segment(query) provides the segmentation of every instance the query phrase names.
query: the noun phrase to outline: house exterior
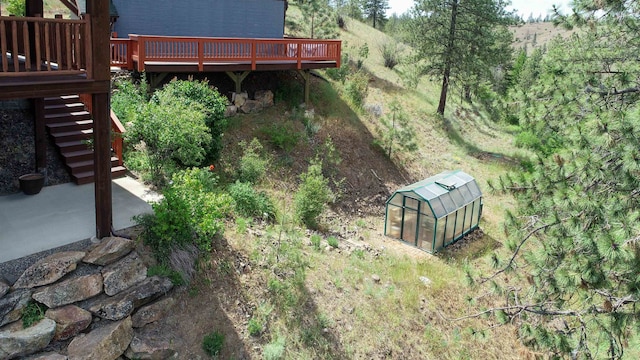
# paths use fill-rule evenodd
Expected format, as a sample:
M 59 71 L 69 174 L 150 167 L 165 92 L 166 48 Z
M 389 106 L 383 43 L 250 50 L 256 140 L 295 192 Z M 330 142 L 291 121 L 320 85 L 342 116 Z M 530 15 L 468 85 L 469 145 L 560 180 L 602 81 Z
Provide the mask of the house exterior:
M 286 1 L 282 0 L 141 0 L 134 1 L 127 0 L 111 0 L 119 16 L 112 29 L 121 37 L 126 37 L 130 34 L 137 34 L 165 36 L 259 38 L 282 38 L 284 33 L 284 24 L 286 5 Z

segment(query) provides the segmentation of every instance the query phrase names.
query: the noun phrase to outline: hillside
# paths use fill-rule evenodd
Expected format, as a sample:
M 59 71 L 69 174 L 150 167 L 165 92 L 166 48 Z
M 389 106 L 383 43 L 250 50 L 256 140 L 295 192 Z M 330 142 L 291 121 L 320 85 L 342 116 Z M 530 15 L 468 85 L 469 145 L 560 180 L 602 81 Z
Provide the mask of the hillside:
M 542 47 L 558 35 L 564 38 L 571 36 L 576 30 L 567 30 L 559 26 L 554 26 L 552 22 L 540 22 L 538 23 L 528 23 L 516 26 L 510 28 L 514 34 L 514 39 L 513 48 L 516 49 L 526 48 L 528 52 L 536 48 Z
M 368 78 L 368 91 L 364 100 L 365 111 L 354 108 L 345 96 L 345 86 L 322 73 L 312 81 L 313 128 L 300 122 L 300 110 L 293 107 L 302 87 L 298 81 L 283 82 L 276 91 L 276 106 L 258 114 L 231 117 L 222 160 L 214 166 L 222 179 L 232 178 L 241 152 L 238 142 L 258 138 L 264 146 L 270 162 L 267 179 L 259 187 L 277 202 L 279 223 L 245 219 L 229 220 L 223 235 L 193 283 L 177 292 L 176 311 L 157 325 L 161 331 L 173 334 L 181 358 L 206 358 L 201 342 L 205 335 L 215 331 L 225 334 L 225 343 L 220 358 L 233 359 L 398 359 L 521 358 L 528 351 L 520 346 L 511 327 L 499 327 L 490 319 L 447 320 L 472 314 L 497 301 L 487 294 L 476 303 L 468 301 L 477 291 L 465 285 L 463 266 L 488 269 L 488 254 L 502 246 L 501 220 L 505 209 L 512 207 L 512 198 L 488 192 L 487 181 L 496 179 L 513 165 L 519 155 L 509 136 L 484 114 L 461 103 L 453 96 L 445 119 L 434 117 L 438 87 L 424 79 L 413 89 L 402 82 L 410 68 L 399 66 L 393 71 L 382 66 L 379 43 L 393 40 L 361 23 L 351 20 L 340 34 L 344 48 L 355 64 L 360 48 L 366 43 L 370 52 L 362 61 Z M 485 194 L 481 230 L 435 257 L 384 236 L 384 202 L 395 189 L 434 174 L 458 168 L 476 177 Z M 343 161 L 326 163 L 337 199 L 321 218 L 320 231 L 314 232 L 290 226 L 292 194 L 298 187 L 298 177 L 317 153 L 326 159 L 330 151 Z M 395 100 L 412 121 L 419 150 L 407 153 L 395 151 L 389 159 L 376 143 L 382 131 L 378 110 L 387 115 L 390 103 Z M 271 145 L 267 130 L 278 126 L 299 139 L 289 152 Z M 329 139 L 335 150 L 322 147 Z

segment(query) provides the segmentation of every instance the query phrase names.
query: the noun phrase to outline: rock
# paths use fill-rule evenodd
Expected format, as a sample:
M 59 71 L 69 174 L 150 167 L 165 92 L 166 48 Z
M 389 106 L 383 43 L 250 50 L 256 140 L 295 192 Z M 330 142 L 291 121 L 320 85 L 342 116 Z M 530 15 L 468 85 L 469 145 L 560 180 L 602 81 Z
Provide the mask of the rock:
M 172 340 L 164 333 L 162 333 L 157 330 L 146 329 L 135 333 L 130 345 L 125 354 L 126 357 L 132 359 L 142 359 L 159 360 L 177 358 L 177 353 L 172 346 Z
M 57 325 L 54 337 L 55 341 L 68 339 L 78 334 L 89 326 L 92 321 L 92 317 L 91 313 L 74 305 L 69 305 L 64 307 L 55 309 L 48 309 L 45 314 L 45 317 L 55 321 Z
M 67 360 L 67 356 L 62 355 L 54 352 L 48 352 L 46 353 L 41 353 L 30 356 L 24 359 L 25 360 Z
M 230 117 L 236 114 L 238 110 L 238 107 L 234 105 L 228 105 L 225 110 L 224 117 Z
M 121 260 L 107 266 L 102 269 L 102 273 L 104 281 L 104 291 L 107 295 L 112 296 L 144 280 L 147 276 L 147 268 L 142 261 L 137 253 L 134 251 Z
M 26 289 L 19 289 L 12 292 L 0 299 L 0 327 L 20 319 L 23 310 L 31 300 L 32 290 Z
M 419 279 L 425 286 L 430 286 L 432 282 L 430 279 L 424 276 L 420 276 Z
M 380 276 L 376 274 L 373 274 L 372 273 L 371 278 L 374 282 L 379 283 L 381 280 Z
M 102 239 L 100 243 L 89 253 L 83 259 L 84 262 L 102 266 L 110 264 L 130 253 L 135 248 L 135 242 L 131 240 L 119 237 L 107 237 Z
M 101 273 L 90 275 L 80 276 L 51 285 L 34 292 L 33 299 L 44 304 L 49 308 L 53 308 L 88 299 L 101 293 L 103 288 L 103 281 Z
M 150 302 L 167 293 L 174 286 L 168 278 L 154 276 L 146 279 L 142 282 L 124 291 L 113 297 L 102 296 L 92 300 L 88 306 L 88 310 L 94 314 L 104 319 L 113 320 L 119 320 L 128 316 L 137 308 Z
M 0 298 L 1 298 L 9 291 L 10 287 L 5 281 L 0 278 Z
M 272 91 L 268 90 L 257 90 L 254 95 L 254 99 L 260 103 L 263 107 L 268 107 L 273 106 L 274 102 L 274 95 Z
M 133 330 L 131 326 L 131 318 L 127 317 L 120 321 L 111 323 L 98 328 L 83 336 L 79 336 L 73 339 L 68 347 L 68 360 L 114 360 L 123 355 L 126 350 L 129 346 L 133 337 Z
M 46 347 L 53 338 L 56 326 L 56 323 L 52 320 L 45 318 L 32 326 L 23 330 L 21 324 L 16 324 L 17 326 L 9 326 L 7 330 L 0 331 L 0 359 L 10 359 L 16 357 L 35 353 Z
M 233 104 L 239 108 L 243 106 L 248 99 L 248 94 L 245 92 L 241 92 L 243 93 L 234 93 L 232 96 L 232 98 Z
M 245 114 L 257 112 L 263 109 L 263 108 L 262 104 L 258 101 L 254 100 L 246 100 L 246 102 L 241 106 L 239 108 L 240 111 Z
M 132 316 L 132 326 L 135 328 L 143 327 L 147 324 L 154 322 L 163 318 L 171 309 L 175 303 L 175 299 L 171 297 L 167 297 L 156 302 L 142 307 Z
M 57 253 L 40 260 L 28 268 L 13 285 L 14 288 L 31 288 L 50 284 L 58 280 L 70 272 L 75 270 L 78 262 L 85 256 L 85 252 L 70 251 L 66 252 Z

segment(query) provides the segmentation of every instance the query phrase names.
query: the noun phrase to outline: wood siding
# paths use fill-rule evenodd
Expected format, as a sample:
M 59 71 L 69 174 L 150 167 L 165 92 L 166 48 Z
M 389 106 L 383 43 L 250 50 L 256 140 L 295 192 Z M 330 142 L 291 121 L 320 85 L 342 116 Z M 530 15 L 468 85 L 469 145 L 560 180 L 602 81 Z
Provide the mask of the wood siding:
M 142 0 L 135 1 L 126 0 L 113 0 L 119 15 L 114 28 L 120 37 L 127 37 L 131 34 L 174 36 L 232 37 L 243 38 L 282 38 L 284 30 L 284 13 L 285 2 L 281 0 Z

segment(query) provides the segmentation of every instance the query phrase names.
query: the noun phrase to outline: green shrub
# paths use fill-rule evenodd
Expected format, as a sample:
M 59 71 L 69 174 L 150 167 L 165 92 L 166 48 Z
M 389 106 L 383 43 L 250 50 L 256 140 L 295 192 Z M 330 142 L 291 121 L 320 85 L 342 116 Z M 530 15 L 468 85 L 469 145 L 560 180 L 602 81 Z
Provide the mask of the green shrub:
M 248 325 L 248 330 L 250 335 L 253 336 L 258 336 L 262 333 L 263 329 L 263 325 L 262 324 L 259 320 L 254 317 L 253 317 L 249 320 Z
M 204 119 L 205 125 L 210 129 L 211 139 L 206 148 L 208 162 L 218 161 L 223 145 L 222 137 L 227 125 L 224 115 L 226 109 L 227 99 L 206 81 L 196 81 L 174 80 L 155 93 L 152 100 L 161 105 L 165 105 L 180 102 L 189 107 L 196 108 L 204 114 Z
M 186 282 L 180 272 L 176 271 L 165 264 L 157 264 L 159 265 L 150 266 L 147 270 L 147 276 L 151 277 L 152 276 L 158 276 L 165 277 L 171 280 L 172 284 L 175 286 L 180 286 L 186 284 Z
M 338 68 L 328 68 L 326 71 L 327 76 L 333 80 L 338 81 L 344 84 L 350 71 L 349 61 L 349 57 L 347 53 L 343 51 L 341 61 L 341 66 Z
M 334 248 L 338 248 L 339 247 L 339 243 L 337 238 L 335 236 L 331 236 L 327 238 L 327 241 L 328 245 Z
M 314 249 L 319 250 L 321 249 L 321 241 L 322 239 L 320 235 L 314 234 L 310 237 L 310 239 L 311 243 L 314 248 Z
M 285 344 L 285 339 L 279 336 L 276 340 L 271 342 L 264 347 L 263 354 L 264 360 L 279 360 L 284 358 Z
M 345 91 L 346 95 L 349 100 L 356 108 L 360 108 L 363 106 L 368 90 L 368 77 L 363 71 L 359 71 L 349 76 L 345 86 Z
M 7 0 L 6 9 L 6 10 L 10 15 L 21 16 L 25 16 L 26 12 L 26 2 L 23 0 Z
M 262 132 L 269 137 L 269 141 L 276 147 L 286 152 L 290 152 L 297 144 L 299 140 L 299 134 L 295 130 L 290 124 L 272 124 L 271 126 L 263 128 Z
M 324 210 L 332 195 L 331 191 L 328 185 L 328 180 L 322 175 L 322 163 L 318 161 L 313 161 L 306 172 L 300 175 L 301 184 L 294 196 L 294 207 L 296 216 L 308 227 L 313 228 L 317 227 L 317 218 Z
M 384 62 L 384 66 L 390 69 L 392 69 L 399 64 L 400 60 L 399 55 L 399 50 L 398 46 L 396 42 L 389 41 L 381 44 L 379 48 Z
M 238 172 L 238 181 L 255 184 L 263 178 L 266 172 L 268 164 L 268 160 L 264 159 L 261 154 L 263 148 L 258 139 L 254 138 L 248 145 L 245 141 L 241 141 L 239 144 L 243 151 L 243 156 L 241 157 Z
M 204 114 L 195 108 L 188 106 L 181 102 L 177 102 L 159 105 L 151 102 L 143 108 L 125 134 L 127 142 L 136 143 L 144 142 L 144 150 L 149 158 L 150 171 L 155 184 L 162 186 L 177 168 L 185 166 L 198 166 L 202 165 L 206 157 L 205 147 L 211 142 L 211 135 L 209 129 L 204 122 Z
M 230 213 L 232 200 L 228 195 L 211 192 L 211 188 L 216 181 L 214 176 L 206 170 L 195 168 L 178 172 L 172 177 L 173 183 L 164 190 L 164 198 L 159 202 L 152 205 L 154 213 L 138 216 L 134 219 L 144 227 L 141 233 L 142 240 L 153 249 L 159 260 L 163 261 L 167 260 L 173 249 L 183 247 L 189 244 L 195 244 L 201 251 L 210 252 L 213 237 L 223 229 L 223 219 Z
M 225 338 L 225 334 L 215 331 L 204 337 L 203 342 L 203 350 L 209 355 L 213 357 L 218 357 L 224 345 Z
M 234 201 L 235 209 L 241 216 L 250 217 L 261 217 L 273 218 L 275 214 L 275 207 L 265 192 L 259 192 L 254 189 L 251 184 L 237 181 L 229 187 L 229 194 Z
M 22 322 L 23 328 L 27 328 L 38 322 L 44 318 L 44 314 L 47 309 L 45 305 L 32 301 L 27 304 L 27 305 L 24 309 L 22 315 Z
M 119 80 L 115 82 L 115 86 L 111 96 L 111 108 L 123 124 L 134 121 L 141 110 L 148 103 L 146 84 L 145 78 L 141 80 L 140 87 L 129 80 Z

